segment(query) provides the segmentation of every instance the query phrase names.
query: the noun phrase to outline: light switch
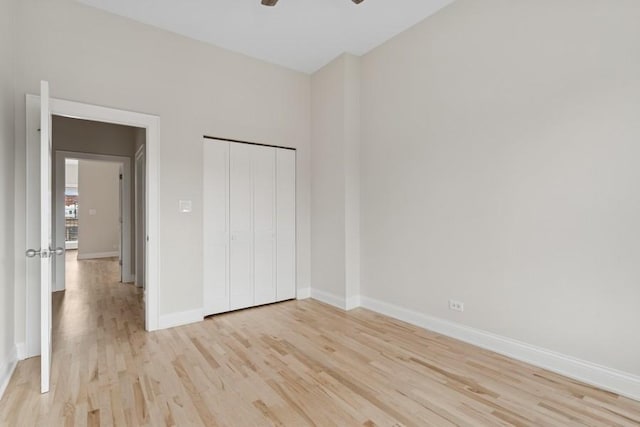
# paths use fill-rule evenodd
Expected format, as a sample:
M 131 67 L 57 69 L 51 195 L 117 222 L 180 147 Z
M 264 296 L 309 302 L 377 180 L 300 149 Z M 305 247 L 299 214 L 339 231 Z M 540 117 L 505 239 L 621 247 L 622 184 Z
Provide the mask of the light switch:
M 192 201 L 190 200 L 180 200 L 179 203 L 179 212 L 182 213 L 191 213 L 192 211 Z

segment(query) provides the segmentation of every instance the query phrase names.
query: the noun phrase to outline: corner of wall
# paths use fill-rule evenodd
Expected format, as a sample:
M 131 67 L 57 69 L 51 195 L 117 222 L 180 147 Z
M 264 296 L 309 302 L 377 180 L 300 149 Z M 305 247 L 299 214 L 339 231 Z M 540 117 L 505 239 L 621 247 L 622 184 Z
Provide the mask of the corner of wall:
M 312 191 L 312 198 L 320 209 L 330 209 L 335 218 L 329 218 L 323 215 L 312 216 L 312 229 L 316 229 L 312 239 L 316 252 L 312 254 L 312 271 L 316 272 L 312 280 L 311 297 L 344 309 L 350 309 L 359 305 L 360 283 L 360 143 L 360 57 L 345 52 L 314 74 L 312 78 L 312 91 L 318 91 L 318 98 L 313 99 L 312 118 L 312 151 L 317 144 L 312 171 Z M 336 159 L 342 159 L 342 164 L 336 164 Z

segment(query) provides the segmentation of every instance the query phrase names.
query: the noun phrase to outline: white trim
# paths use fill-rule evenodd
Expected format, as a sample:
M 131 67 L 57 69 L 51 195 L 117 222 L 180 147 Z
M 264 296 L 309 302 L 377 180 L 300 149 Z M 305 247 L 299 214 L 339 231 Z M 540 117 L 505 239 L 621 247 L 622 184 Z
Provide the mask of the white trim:
M 311 297 L 311 288 L 307 288 L 298 289 L 296 299 L 300 300 L 307 299 Z
M 78 253 L 77 258 L 79 260 L 86 260 L 93 259 L 106 258 L 117 257 L 120 255 L 119 251 L 112 251 L 110 252 L 104 252 L 86 253 L 82 254 Z
M 360 295 L 356 295 L 346 298 L 345 309 L 347 311 L 348 311 L 352 310 L 361 306 L 361 299 Z
M 198 309 L 181 312 L 173 313 L 165 315 L 161 315 L 159 321 L 159 328 L 163 329 L 176 327 L 203 321 L 204 318 L 203 313 L 203 309 Z
M 134 215 L 135 233 L 133 237 L 134 241 L 134 271 L 133 280 L 136 287 L 144 288 L 144 283 L 139 282 L 146 280 L 146 275 L 144 271 L 145 267 L 144 256 L 145 251 L 140 249 L 144 244 L 146 233 L 146 227 L 144 221 L 141 221 L 140 213 L 145 209 L 140 209 L 140 201 L 145 202 L 140 197 L 139 191 L 140 183 L 138 176 L 140 165 L 145 166 L 146 162 L 146 144 L 142 144 L 135 153 L 133 168 L 134 190 Z M 142 241 L 138 238 L 141 231 L 140 229 L 141 225 L 145 228 L 142 232 Z M 143 189 L 142 193 L 146 193 L 146 183 L 143 182 Z
M 346 308 L 345 298 L 340 296 L 313 288 L 311 288 L 310 298 L 311 298 L 333 306 L 343 310 L 347 309 Z
M 116 255 L 105 255 L 91 256 L 94 254 L 78 254 L 78 260 L 87 259 L 120 256 L 122 261 L 121 276 L 122 282 L 129 283 L 133 281 L 132 229 L 131 200 L 132 168 L 130 157 L 79 152 L 55 150 L 56 174 L 54 208 L 55 238 L 57 247 L 66 246 L 64 229 L 65 225 L 64 214 L 64 203 L 66 159 L 90 160 L 108 162 L 120 164 L 122 168 L 122 199 L 120 205 L 120 215 L 122 219 L 122 232 L 120 245 L 122 253 L 116 250 Z M 61 291 L 65 289 L 65 257 L 56 257 L 55 270 L 54 291 Z
M 17 350 L 15 345 L 7 357 L 6 355 L 6 360 L 0 360 L 0 399 L 2 398 L 14 372 L 17 365 Z
M 346 311 L 349 311 L 361 306 L 360 296 L 357 295 L 347 298 L 313 288 L 308 289 L 298 290 L 298 296 L 303 292 L 308 292 L 309 296 L 299 297 L 297 298 L 300 299 L 311 298 L 325 303 Z
M 362 307 L 385 315 L 477 346 L 560 374 L 609 391 L 640 401 L 640 377 L 552 351 L 515 340 L 438 318 L 366 297 L 361 297 Z

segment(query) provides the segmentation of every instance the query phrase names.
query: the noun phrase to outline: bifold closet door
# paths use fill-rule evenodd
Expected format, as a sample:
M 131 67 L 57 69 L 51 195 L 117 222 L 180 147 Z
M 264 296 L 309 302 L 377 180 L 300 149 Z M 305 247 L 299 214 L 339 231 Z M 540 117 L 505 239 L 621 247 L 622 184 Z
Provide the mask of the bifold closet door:
M 276 251 L 277 255 L 276 270 L 277 283 L 276 300 L 281 301 L 296 298 L 296 167 L 296 152 L 293 150 L 277 149 L 276 156 L 277 186 L 276 197 Z
M 254 306 L 276 302 L 276 149 L 272 147 L 254 146 L 252 150 L 253 174 L 253 219 L 254 241 Z
M 203 205 L 204 259 L 204 314 L 209 315 L 296 298 L 296 267 L 295 150 L 207 139 L 204 143 L 203 185 L 204 197 Z
M 254 305 L 254 297 L 253 228 L 253 158 L 252 153 L 256 147 L 245 144 L 238 144 L 232 143 L 230 147 L 230 227 L 231 234 L 230 249 L 230 282 L 229 286 L 230 292 L 230 311 L 249 307 Z
M 203 150 L 203 229 L 204 237 L 203 256 L 204 269 L 203 273 L 204 285 L 204 315 L 209 315 L 229 311 L 230 307 L 229 290 L 229 156 L 230 147 L 229 142 L 209 140 L 205 140 Z

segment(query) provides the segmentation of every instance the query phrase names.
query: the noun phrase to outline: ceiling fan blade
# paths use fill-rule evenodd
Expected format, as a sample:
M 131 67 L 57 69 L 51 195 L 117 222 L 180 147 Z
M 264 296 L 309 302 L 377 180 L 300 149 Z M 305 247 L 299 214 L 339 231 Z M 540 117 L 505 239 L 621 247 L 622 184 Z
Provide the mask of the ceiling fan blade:
M 261 0 L 262 5 L 269 6 L 274 6 L 277 4 L 278 0 Z M 358 4 L 362 3 L 364 0 L 351 0 L 354 2 L 352 3 Z

